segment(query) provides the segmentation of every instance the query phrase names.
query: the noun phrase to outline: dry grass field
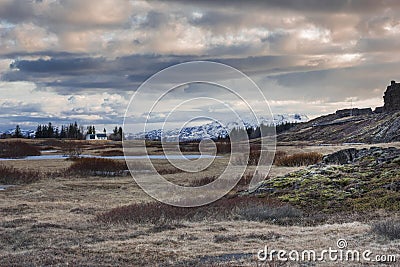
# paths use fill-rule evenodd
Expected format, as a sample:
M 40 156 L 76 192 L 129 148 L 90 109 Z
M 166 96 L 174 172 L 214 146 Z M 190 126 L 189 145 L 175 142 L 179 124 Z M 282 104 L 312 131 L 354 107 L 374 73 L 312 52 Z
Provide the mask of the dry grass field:
M 38 181 L 19 184 L 0 191 L 0 266 L 159 266 L 339 266 L 378 266 L 377 262 L 280 262 L 260 262 L 257 258 L 258 251 L 266 246 L 271 249 L 301 250 L 312 249 L 319 251 L 330 247 L 336 248 L 337 239 L 346 239 L 349 249 L 370 250 L 375 254 L 400 255 L 400 244 L 398 239 L 391 239 L 372 231 L 374 221 L 397 220 L 398 213 L 381 210 L 372 211 L 368 214 L 345 213 L 328 214 L 304 212 L 294 207 L 287 208 L 287 204 L 278 199 L 260 198 L 241 195 L 244 186 L 235 188 L 228 196 L 214 205 L 183 211 L 156 205 L 153 199 L 138 187 L 130 175 L 96 175 L 69 172 L 74 161 L 65 159 L 43 160 L 20 160 L 0 161 L 0 165 L 26 171 L 38 171 L 43 174 Z M 219 175 L 229 161 L 227 155 L 215 159 L 213 164 L 201 173 L 191 174 L 177 172 L 164 175 L 167 179 L 176 183 L 189 186 L 196 180 Z M 121 144 L 114 142 L 78 142 L 72 145 L 80 147 L 82 154 L 95 155 L 117 155 L 122 151 Z M 276 149 L 291 155 L 297 153 L 314 152 L 328 154 L 350 146 L 289 146 L 281 145 Z M 27 140 L 33 145 L 39 147 L 43 155 L 58 153 L 70 148 L 71 144 L 55 141 Z M 285 175 L 305 167 L 279 167 L 274 165 L 267 179 Z M 170 167 L 165 160 L 155 160 L 154 164 L 159 171 Z M 159 149 L 155 145 L 150 152 L 157 155 Z M 383 146 L 400 146 L 397 142 Z M 253 171 L 254 166 L 249 166 L 247 172 Z M 381 266 L 387 266 L 394 263 L 385 263 Z M 125 215 L 126 210 L 133 213 Z M 368 145 L 356 145 L 363 148 Z M 154 214 L 151 219 L 147 214 Z

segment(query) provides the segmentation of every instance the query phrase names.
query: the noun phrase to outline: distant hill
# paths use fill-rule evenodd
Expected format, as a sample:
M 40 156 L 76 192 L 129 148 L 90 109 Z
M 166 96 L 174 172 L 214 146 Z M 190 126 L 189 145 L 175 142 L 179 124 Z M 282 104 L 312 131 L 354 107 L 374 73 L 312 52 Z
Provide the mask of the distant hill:
M 400 141 L 400 110 L 399 112 L 381 113 L 374 113 L 357 115 L 343 116 L 337 113 L 319 117 L 304 123 L 302 123 L 283 133 L 278 136 L 278 141 L 284 142 L 301 141 L 320 143 L 380 143 Z

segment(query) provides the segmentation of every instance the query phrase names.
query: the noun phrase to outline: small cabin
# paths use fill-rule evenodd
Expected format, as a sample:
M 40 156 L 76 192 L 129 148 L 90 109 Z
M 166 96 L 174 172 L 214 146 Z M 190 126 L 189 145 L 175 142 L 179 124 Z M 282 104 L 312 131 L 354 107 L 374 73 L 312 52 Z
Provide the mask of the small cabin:
M 86 136 L 86 140 L 107 140 L 107 134 L 103 133 L 101 134 L 87 134 Z

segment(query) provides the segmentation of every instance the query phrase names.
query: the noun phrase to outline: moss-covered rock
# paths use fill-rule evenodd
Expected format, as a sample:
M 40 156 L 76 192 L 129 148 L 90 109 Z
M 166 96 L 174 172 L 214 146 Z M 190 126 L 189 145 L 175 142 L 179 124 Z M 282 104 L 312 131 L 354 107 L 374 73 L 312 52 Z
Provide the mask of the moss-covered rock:
M 311 166 L 305 169 L 290 173 L 284 176 L 264 181 L 263 185 L 253 193 L 257 194 L 261 193 L 275 196 L 282 200 L 306 210 L 315 211 L 333 212 L 340 211 L 368 211 L 372 210 L 385 209 L 389 211 L 400 211 L 400 168 L 396 167 L 399 161 L 400 155 L 400 150 L 393 148 L 375 148 L 352 151 L 354 157 L 351 162 L 341 165 L 330 165 L 323 163 Z

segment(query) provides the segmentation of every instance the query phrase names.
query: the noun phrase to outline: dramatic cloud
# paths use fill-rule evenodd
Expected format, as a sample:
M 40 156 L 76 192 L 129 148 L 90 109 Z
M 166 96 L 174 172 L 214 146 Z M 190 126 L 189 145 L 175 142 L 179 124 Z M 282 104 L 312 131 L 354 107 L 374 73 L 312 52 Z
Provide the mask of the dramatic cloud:
M 61 123 L 70 120 L 78 120 L 84 123 L 95 123 L 108 127 L 122 123 L 124 112 L 131 96 L 143 82 L 157 72 L 172 65 L 193 60 L 210 60 L 230 65 L 250 76 L 267 96 L 274 113 L 298 112 L 315 116 L 349 106 L 351 101 L 354 106 L 377 106 L 382 104 L 383 91 L 390 80 L 399 79 L 400 53 L 400 2 L 395 0 L 378 1 L 370 0 L 356 0 L 322 1 L 318 0 L 216 1 L 146 1 L 111 0 L 5 0 L 0 2 L 0 105 L 2 113 L 0 117 L 0 129 L 12 127 L 17 123 L 29 126 L 50 120 Z M 205 87 L 191 86 L 180 92 L 186 97 L 206 94 L 227 97 L 223 94 Z M 203 112 L 216 111 L 214 104 L 198 103 L 197 109 Z M 148 95 L 148 101 L 153 101 L 159 93 L 155 87 Z M 185 108 L 176 118 L 182 118 L 194 111 Z M 254 98 L 255 106 L 264 107 Z M 244 89 L 244 94 L 252 95 Z

